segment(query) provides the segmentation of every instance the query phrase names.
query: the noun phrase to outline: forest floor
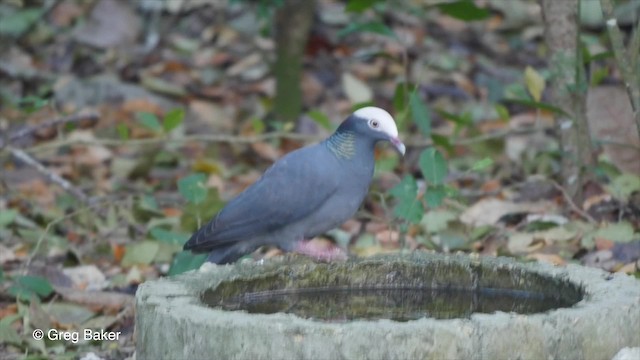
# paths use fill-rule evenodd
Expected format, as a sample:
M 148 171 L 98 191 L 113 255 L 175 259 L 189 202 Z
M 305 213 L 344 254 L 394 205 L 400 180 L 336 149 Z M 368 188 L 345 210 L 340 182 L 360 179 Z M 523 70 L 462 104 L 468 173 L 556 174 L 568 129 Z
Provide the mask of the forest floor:
M 374 104 L 393 113 L 408 149 L 405 157 L 382 145 L 376 153 L 377 168 L 370 192 L 356 217 L 316 242 L 335 241 L 353 256 L 370 256 L 382 253 L 420 251 L 476 253 L 485 256 L 507 256 L 562 265 L 576 263 L 639 276 L 640 240 L 640 145 L 629 101 L 613 58 L 608 55 L 608 38 L 597 8 L 584 10 L 582 41 L 588 61 L 587 113 L 598 159 L 580 204 L 572 200 L 562 186 L 560 155 L 553 111 L 537 104 L 549 101 L 545 88 L 550 77 L 539 5 L 529 1 L 486 1 L 478 20 L 463 21 L 455 10 L 400 1 L 397 6 L 377 5 L 358 13 L 338 2 L 320 1 L 304 56 L 302 87 L 304 112 L 297 123 L 271 122 L 275 84 L 270 65 L 275 57 L 270 8 L 243 1 L 210 0 L 169 2 L 97 0 L 84 2 L 57 0 L 32 8 L 0 3 L 0 211 L 0 358 L 47 358 L 122 359 L 135 353 L 133 296 L 139 283 L 196 268 L 204 258 L 182 252 L 182 245 L 199 224 L 211 218 L 223 204 L 256 180 L 271 163 L 286 153 L 326 137 L 359 104 Z M 118 341 L 34 340 L 34 329 L 120 331 Z M 423 171 L 422 153 L 435 147 L 443 155 L 444 179 L 436 187 Z M 278 249 L 262 248 L 243 261 L 283 255 Z M 619 12 L 639 13 L 631 2 Z M 401 205 L 407 201 L 421 209 L 417 213 Z M 632 28 L 621 21 L 623 32 Z

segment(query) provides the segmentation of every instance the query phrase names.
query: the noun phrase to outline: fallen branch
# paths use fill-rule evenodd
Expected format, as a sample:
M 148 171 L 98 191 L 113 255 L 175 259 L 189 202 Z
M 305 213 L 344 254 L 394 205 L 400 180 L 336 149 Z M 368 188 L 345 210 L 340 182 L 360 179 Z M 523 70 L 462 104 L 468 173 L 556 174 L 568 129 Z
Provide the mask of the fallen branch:
M 597 221 L 593 217 L 583 210 L 575 203 L 571 197 L 567 192 L 561 185 L 556 182 L 552 180 L 551 182 L 556 189 L 561 192 L 566 201 L 573 210 L 581 216 L 592 224 L 597 224 Z
M 47 120 L 42 123 L 32 126 L 28 126 L 10 133 L 7 138 L 7 142 L 10 143 L 24 137 L 28 136 L 41 129 L 57 126 L 69 123 L 76 123 L 83 120 L 96 121 L 99 119 L 99 113 L 91 111 L 93 112 L 81 113 L 68 116 L 60 117 Z M 3 139 L 0 139 L 0 148 L 5 146 Z
M 49 169 L 23 150 L 11 146 L 7 146 L 7 150 L 17 159 L 32 167 L 51 182 L 55 183 L 74 196 L 85 205 L 90 205 L 91 203 L 90 198 L 81 190 L 76 187 L 68 181 Z
M 97 138 L 89 140 L 85 139 L 63 139 L 34 146 L 27 149 L 31 153 L 36 153 L 67 146 L 78 145 L 126 146 L 139 146 L 163 144 L 174 144 L 200 142 L 215 143 L 247 144 L 276 139 L 285 139 L 306 142 L 318 142 L 325 138 L 320 136 L 286 132 L 272 132 L 258 135 L 241 136 L 226 134 L 196 134 L 173 138 L 161 137 L 137 139 L 126 139 L 128 140 Z M 498 131 L 469 138 L 453 140 L 450 144 L 464 146 L 490 140 L 503 138 L 509 136 L 530 134 L 540 131 L 538 128 L 527 128 L 522 129 Z M 421 147 L 432 146 L 433 142 L 429 139 L 410 139 L 404 142 L 408 147 Z

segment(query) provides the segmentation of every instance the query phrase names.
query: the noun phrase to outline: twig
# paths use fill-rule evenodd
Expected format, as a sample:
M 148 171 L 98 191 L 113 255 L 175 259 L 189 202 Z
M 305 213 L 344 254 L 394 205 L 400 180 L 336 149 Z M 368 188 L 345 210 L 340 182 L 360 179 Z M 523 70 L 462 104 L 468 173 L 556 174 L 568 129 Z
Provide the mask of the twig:
M 259 135 L 245 136 L 240 136 L 224 134 L 190 135 L 177 138 L 157 137 L 153 138 L 131 139 L 126 140 L 98 138 L 89 140 L 85 139 L 65 139 L 54 141 L 31 147 L 27 150 L 31 153 L 36 153 L 66 146 L 77 145 L 127 146 L 138 146 L 153 145 L 163 143 L 168 144 L 202 142 L 219 143 L 246 144 L 275 139 L 286 139 L 307 142 L 320 141 L 324 138 L 316 135 L 312 135 L 284 132 L 273 132 Z M 465 146 L 489 140 L 497 139 L 509 136 L 530 134 L 539 130 L 532 128 L 523 129 L 499 131 L 470 138 L 455 140 L 451 141 L 451 145 L 458 145 Z M 414 140 L 410 139 L 404 143 L 411 147 L 422 147 L 434 145 L 430 139 L 418 139 Z
M 566 201 L 573 210 L 592 224 L 596 224 L 597 222 L 593 217 L 583 210 L 575 203 L 571 197 L 563 187 L 555 181 L 551 180 L 551 182 L 556 189 L 561 192 Z
M 640 55 L 637 50 L 640 45 L 640 18 L 634 32 L 635 32 L 629 45 L 629 52 L 626 51 L 623 41 L 623 36 L 619 28 L 613 12 L 613 4 L 611 0 L 600 0 L 600 2 L 605 19 L 615 59 L 621 72 L 634 113 L 634 117 L 639 135 L 640 137 L 640 76 L 637 72 L 637 66 L 640 59 Z
M 68 181 L 44 166 L 41 163 L 21 149 L 15 148 L 11 146 L 7 146 L 7 150 L 17 159 L 32 167 L 50 181 L 58 185 L 81 201 L 84 205 L 90 205 L 91 203 L 90 198 L 81 190 L 76 187 Z
M 80 121 L 85 120 L 95 121 L 99 119 L 99 114 L 93 111 L 92 112 L 80 113 L 68 116 L 60 117 L 47 120 L 42 123 L 32 126 L 25 127 L 10 133 L 7 138 L 9 144 L 10 143 L 19 139 L 30 135 L 36 131 L 40 129 L 56 126 L 69 123 L 76 123 Z M 0 138 L 0 148 L 4 146 L 4 141 Z

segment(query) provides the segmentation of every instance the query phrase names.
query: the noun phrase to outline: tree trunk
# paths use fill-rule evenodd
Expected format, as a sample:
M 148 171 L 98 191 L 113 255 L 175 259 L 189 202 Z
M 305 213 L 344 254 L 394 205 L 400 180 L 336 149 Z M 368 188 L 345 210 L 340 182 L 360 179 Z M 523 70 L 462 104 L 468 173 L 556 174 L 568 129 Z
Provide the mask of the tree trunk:
M 586 100 L 587 84 L 579 48 L 579 0 L 540 0 L 545 28 L 545 39 L 550 52 L 549 65 L 552 75 L 550 87 L 551 99 L 552 104 L 565 111 L 568 115 L 556 114 L 556 125 L 559 131 L 562 153 L 562 167 L 563 185 L 574 201 L 578 204 L 582 204 L 582 189 L 584 184 L 588 179 L 587 169 L 594 165 L 595 161 L 592 151 L 592 144 L 586 117 Z
M 304 52 L 313 18 L 315 7 L 315 0 L 285 0 L 282 6 L 276 11 L 275 20 L 276 61 L 274 67 L 274 71 L 276 79 L 276 92 L 274 110 L 277 120 L 284 122 L 294 122 L 300 114 L 302 107 L 301 75 Z

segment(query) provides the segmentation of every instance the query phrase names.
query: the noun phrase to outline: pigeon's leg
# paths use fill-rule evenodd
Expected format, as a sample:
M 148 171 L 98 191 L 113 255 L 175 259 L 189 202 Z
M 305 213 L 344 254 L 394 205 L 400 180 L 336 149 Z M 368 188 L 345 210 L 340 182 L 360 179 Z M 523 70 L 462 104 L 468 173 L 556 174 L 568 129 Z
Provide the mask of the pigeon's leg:
M 311 257 L 317 260 L 327 262 L 339 260 L 347 260 L 348 256 L 344 250 L 338 246 L 328 241 L 318 241 L 302 240 L 296 242 L 293 251 L 300 254 Z

